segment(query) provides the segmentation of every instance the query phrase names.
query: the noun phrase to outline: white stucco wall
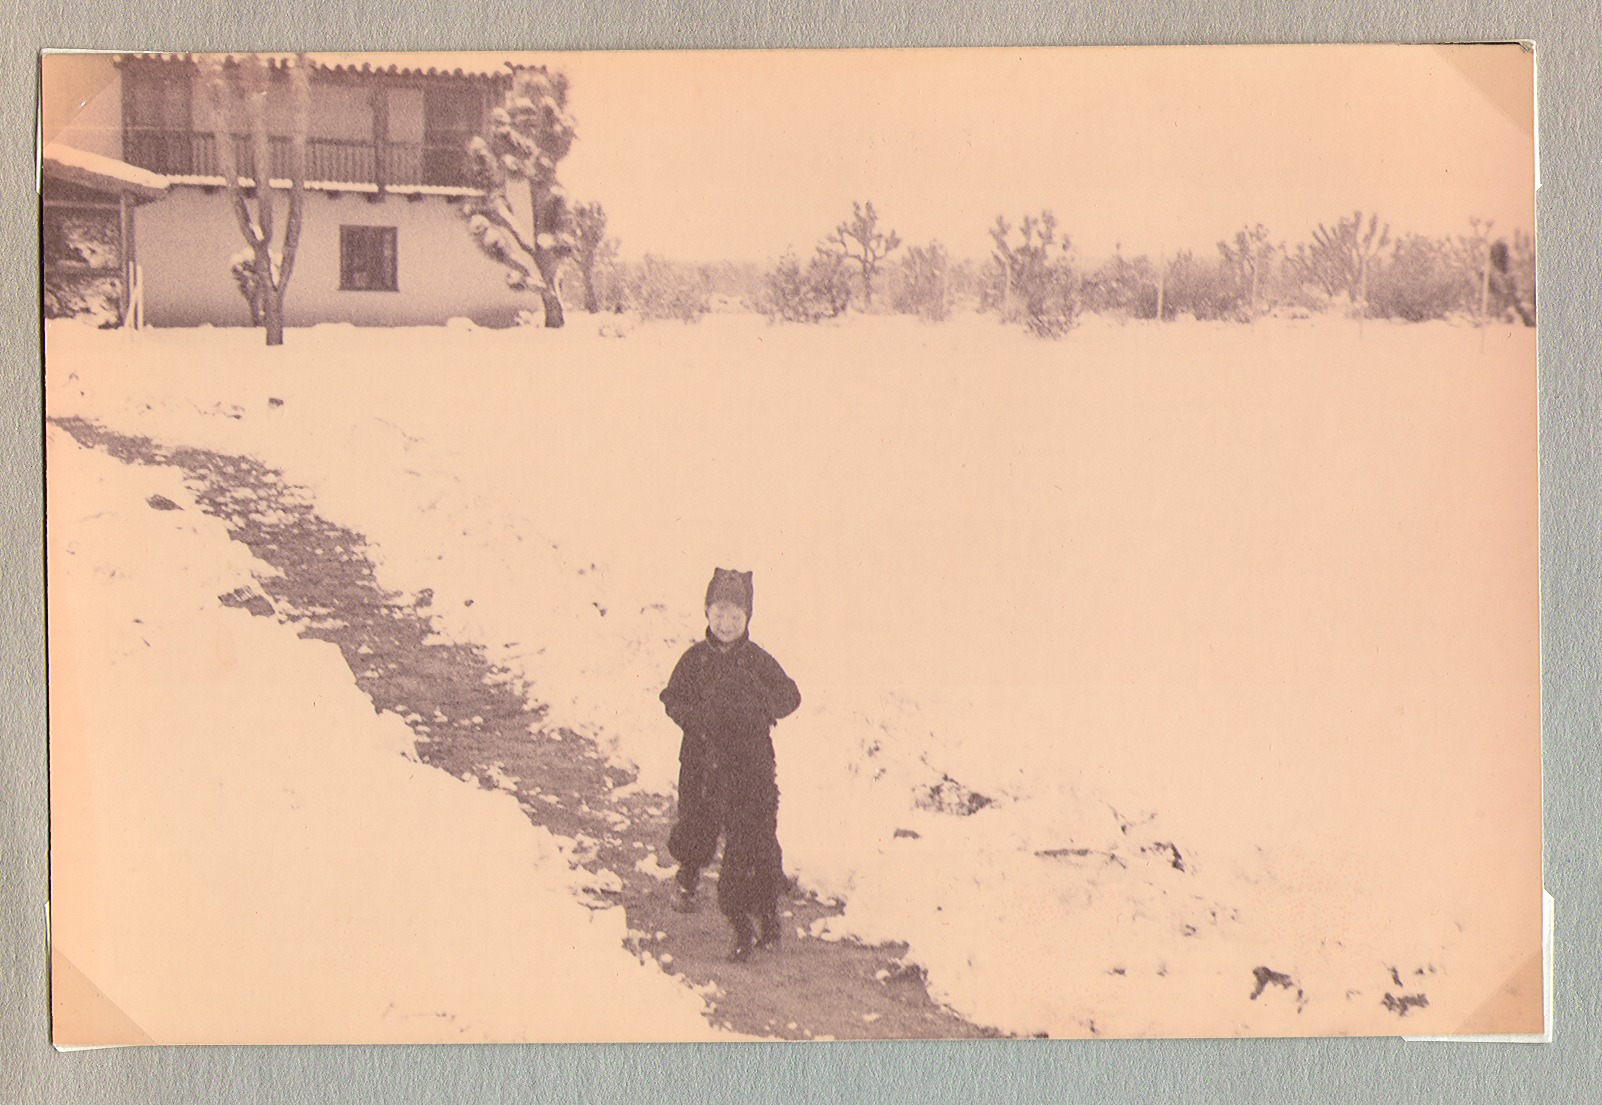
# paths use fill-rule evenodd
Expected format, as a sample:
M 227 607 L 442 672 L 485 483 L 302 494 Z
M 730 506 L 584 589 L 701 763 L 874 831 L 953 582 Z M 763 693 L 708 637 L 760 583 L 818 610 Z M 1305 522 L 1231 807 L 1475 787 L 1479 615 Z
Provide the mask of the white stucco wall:
M 374 203 L 363 193 L 333 194 L 308 191 L 299 248 L 286 299 L 286 321 L 290 327 L 337 321 L 374 326 L 436 324 L 458 315 L 485 325 L 509 325 L 520 308 L 538 309 L 538 297 L 507 288 L 503 268 L 484 257 L 468 233 L 459 207 L 436 195 L 413 200 L 394 194 Z M 164 199 L 140 209 L 138 229 L 148 322 L 155 326 L 247 325 L 248 310 L 229 273 L 229 260 L 245 246 L 221 187 L 210 194 L 196 186 L 175 185 Z M 343 225 L 396 226 L 399 291 L 340 291 L 339 229 Z M 281 229 L 288 210 L 287 192 L 278 192 L 274 218 Z

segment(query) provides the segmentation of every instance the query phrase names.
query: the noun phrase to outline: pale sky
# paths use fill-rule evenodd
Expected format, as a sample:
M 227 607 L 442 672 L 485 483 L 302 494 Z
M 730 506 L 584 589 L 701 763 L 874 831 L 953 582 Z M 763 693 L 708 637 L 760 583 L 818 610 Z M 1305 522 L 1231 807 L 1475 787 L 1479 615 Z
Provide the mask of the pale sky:
M 1494 217 L 1498 234 L 1534 228 L 1534 56 L 1515 46 L 1290 46 L 926 50 L 392 54 L 341 56 L 336 60 L 495 71 L 513 58 L 566 71 L 578 139 L 559 176 L 575 200 L 603 202 L 626 258 L 652 253 L 688 260 L 770 260 L 791 246 L 803 255 L 851 213 L 852 200 L 873 200 L 883 223 L 912 245 L 938 238 L 957 256 L 986 256 L 994 218 L 1052 209 L 1084 258 L 1104 257 L 1119 243 L 1129 253 L 1204 251 L 1245 224 L 1263 222 L 1277 241 L 1306 241 L 1312 228 L 1358 209 L 1380 212 L 1396 232 L 1451 234 L 1467 231 L 1470 216 Z M 90 119 L 73 88 L 46 96 L 46 137 L 73 115 Z
M 1473 215 L 1494 217 L 1499 231 L 1534 228 L 1533 60 L 1517 46 L 1492 47 L 1264 47 L 619 53 L 536 55 L 569 75 L 579 139 L 560 174 L 575 199 L 602 201 L 627 257 L 652 252 L 689 259 L 766 259 L 793 245 L 803 255 L 864 199 L 910 244 L 938 238 L 959 256 L 988 254 L 987 229 L 1000 213 L 1015 225 L 1023 213 L 1051 207 L 1086 256 L 1192 248 L 1205 251 L 1245 223 L 1265 222 L 1276 239 L 1303 240 L 1314 225 L 1357 209 L 1379 210 L 1397 232 L 1458 233 Z

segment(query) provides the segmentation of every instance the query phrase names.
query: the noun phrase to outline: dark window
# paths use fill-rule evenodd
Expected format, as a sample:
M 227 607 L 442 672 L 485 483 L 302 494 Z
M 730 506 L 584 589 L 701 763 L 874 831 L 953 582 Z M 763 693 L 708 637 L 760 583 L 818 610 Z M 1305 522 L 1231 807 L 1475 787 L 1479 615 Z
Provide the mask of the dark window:
M 477 88 L 431 87 L 425 91 L 422 159 L 423 183 L 433 185 L 464 186 L 473 183 L 466 150 L 471 139 L 482 129 L 485 113 L 481 94 Z
M 131 163 L 160 173 L 187 174 L 206 171 L 209 167 L 204 164 L 206 136 L 195 134 L 192 119 L 192 74 L 186 66 L 159 64 L 131 64 L 125 72 L 124 119 L 124 158 Z
M 341 279 L 340 286 L 342 290 L 398 290 L 397 255 L 397 227 L 341 226 Z

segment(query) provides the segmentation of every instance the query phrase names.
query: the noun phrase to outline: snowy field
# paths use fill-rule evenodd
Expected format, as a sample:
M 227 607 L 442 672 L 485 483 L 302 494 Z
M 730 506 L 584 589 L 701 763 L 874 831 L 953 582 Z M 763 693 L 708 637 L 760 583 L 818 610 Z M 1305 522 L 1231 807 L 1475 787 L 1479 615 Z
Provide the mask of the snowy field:
M 755 571 L 753 635 L 798 681 L 804 707 L 776 729 L 786 865 L 806 887 L 848 903 L 823 936 L 907 941 L 935 996 L 971 1020 L 1028 1035 L 1448 1033 L 1467 1023 L 1539 945 L 1539 775 L 1534 331 L 1311 321 L 1121 326 L 1093 318 L 1062 342 L 1042 342 L 973 316 L 937 326 L 878 316 L 806 329 L 735 315 L 609 332 L 577 313 L 565 330 L 293 330 L 278 351 L 243 330 L 104 332 L 54 322 L 46 329 L 47 416 L 86 416 L 116 431 L 257 457 L 310 491 L 322 516 L 367 535 L 382 585 L 432 597 L 440 633 L 485 645 L 560 722 L 593 736 L 651 791 L 672 792 L 678 737 L 655 698 L 675 659 L 705 628 L 699 602 L 714 565 Z M 234 1025 L 239 1038 L 279 1038 L 288 1008 L 298 1038 L 610 1038 L 603 1011 L 574 996 L 603 990 L 659 1011 L 662 1038 L 708 1035 L 700 996 L 622 949 L 622 913 L 580 907 L 561 842 L 528 825 L 513 802 L 416 765 L 401 720 L 375 716 L 334 649 L 215 603 L 262 568 L 213 519 L 146 508 L 151 492 L 188 502 L 178 476 L 86 454 L 56 429 L 48 437 L 55 794 L 111 821 L 160 794 L 171 818 L 126 836 L 93 824 L 54 845 L 92 900 L 139 900 L 124 947 L 79 950 L 88 976 L 136 948 L 135 972 L 183 970 L 196 991 L 133 1017 L 182 1031 L 221 992 L 272 995 Z M 179 931 L 140 863 L 207 889 Z M 119 839 L 133 853 L 105 863 L 87 850 Z M 56 939 L 68 947 L 72 910 L 58 900 Z M 496 865 L 540 878 L 474 882 Z M 1382 999 L 1428 991 L 1402 1018 Z M 467 846 L 489 857 L 470 872 L 450 863 Z M 1263 967 L 1295 985 L 1253 983 Z

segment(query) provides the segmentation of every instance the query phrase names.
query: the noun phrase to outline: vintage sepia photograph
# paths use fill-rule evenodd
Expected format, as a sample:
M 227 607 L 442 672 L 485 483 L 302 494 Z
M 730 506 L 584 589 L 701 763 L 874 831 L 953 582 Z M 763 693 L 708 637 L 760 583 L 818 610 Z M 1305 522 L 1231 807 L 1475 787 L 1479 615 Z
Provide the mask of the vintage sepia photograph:
M 45 53 L 39 171 L 44 353 L 52 1037 L 56 1045 L 1526 1035 L 1544 1031 L 1534 54 L 1522 44 L 1467 45 L 397 53 Z

